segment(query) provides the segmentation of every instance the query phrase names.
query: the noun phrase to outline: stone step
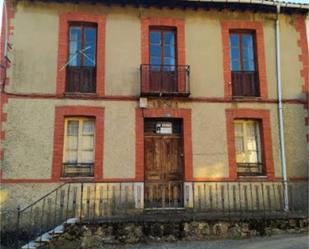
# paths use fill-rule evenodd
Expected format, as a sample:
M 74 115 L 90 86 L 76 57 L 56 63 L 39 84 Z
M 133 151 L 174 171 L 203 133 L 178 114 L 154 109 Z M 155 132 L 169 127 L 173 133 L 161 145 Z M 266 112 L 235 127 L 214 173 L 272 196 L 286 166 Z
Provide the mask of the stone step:
M 48 232 L 46 233 L 45 233 L 35 239 L 35 242 L 40 242 L 38 243 L 43 242 L 47 242 L 51 240 L 52 238 L 52 237 Z
M 29 243 L 24 245 L 25 246 L 20 247 L 23 249 L 36 249 L 39 245 L 40 244 L 34 241 L 30 241 Z
M 64 223 L 65 224 L 74 224 L 78 222 L 79 220 L 79 218 L 71 218 L 67 219 Z
M 64 231 L 64 226 L 63 225 L 59 225 L 57 226 L 53 229 L 48 232 L 50 235 L 58 234 L 62 234 Z

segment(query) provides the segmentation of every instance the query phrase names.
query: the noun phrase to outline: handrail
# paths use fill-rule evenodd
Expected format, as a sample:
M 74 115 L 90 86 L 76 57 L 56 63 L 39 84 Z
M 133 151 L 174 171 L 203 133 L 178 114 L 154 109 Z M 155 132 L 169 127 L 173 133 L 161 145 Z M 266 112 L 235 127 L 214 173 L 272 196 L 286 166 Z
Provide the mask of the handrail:
M 20 210 L 19 209 L 19 213 L 21 213 L 28 209 L 36 204 L 40 201 L 47 197 L 48 196 L 55 192 L 62 187 L 68 183 L 65 183 L 61 185 L 57 187 L 57 188 L 46 194 L 31 204 L 24 208 Z

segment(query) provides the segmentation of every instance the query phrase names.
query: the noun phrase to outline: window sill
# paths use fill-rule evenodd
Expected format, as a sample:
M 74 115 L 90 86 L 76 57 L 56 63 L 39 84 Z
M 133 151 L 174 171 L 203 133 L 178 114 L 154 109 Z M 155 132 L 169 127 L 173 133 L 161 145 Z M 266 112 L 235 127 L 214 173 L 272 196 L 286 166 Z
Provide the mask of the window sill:
M 241 102 L 242 101 L 258 101 L 262 100 L 262 97 L 260 96 L 231 96 L 232 98 L 232 100 Z
M 61 178 L 60 176 L 60 181 L 67 182 L 74 182 L 72 183 L 77 182 L 77 183 L 80 182 L 94 182 L 95 179 L 94 176 L 88 177 L 90 176 L 84 176 L 86 177 L 81 176 L 77 177 L 66 177 L 62 176 Z
M 73 97 L 85 97 L 83 96 L 87 97 L 92 96 L 97 96 L 97 93 L 90 93 L 74 92 L 64 92 L 64 96 Z

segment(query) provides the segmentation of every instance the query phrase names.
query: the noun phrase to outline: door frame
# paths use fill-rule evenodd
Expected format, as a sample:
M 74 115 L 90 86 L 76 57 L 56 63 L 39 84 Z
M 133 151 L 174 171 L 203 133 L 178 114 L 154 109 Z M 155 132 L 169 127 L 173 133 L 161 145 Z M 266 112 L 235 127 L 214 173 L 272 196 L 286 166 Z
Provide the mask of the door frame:
M 179 118 L 144 118 L 144 124 L 147 128 L 147 121 L 150 129 L 144 129 L 144 141 L 150 139 L 152 145 L 154 143 L 159 146 L 158 151 L 155 148 L 153 156 L 159 156 L 159 159 L 152 162 L 157 161 L 158 170 L 151 169 L 147 169 L 147 150 L 153 150 L 144 143 L 144 158 L 145 162 L 144 173 L 144 205 L 145 209 L 175 209 L 184 208 L 184 151 L 183 128 L 183 119 Z M 164 148 L 166 141 L 172 142 L 173 141 L 177 141 L 177 158 L 171 166 L 175 169 L 172 171 L 167 171 L 166 167 L 169 163 L 164 159 L 168 153 Z M 161 122 L 170 122 L 172 125 L 172 132 L 168 134 L 160 133 L 156 133 L 156 125 Z
M 135 177 L 137 181 L 144 182 L 144 118 L 181 118 L 183 121 L 183 147 L 184 157 L 183 161 L 184 165 L 184 182 L 193 182 L 192 153 L 192 138 L 191 115 L 191 109 L 177 109 L 165 108 L 167 109 L 160 108 L 156 108 L 144 109 L 136 108 L 136 162 Z

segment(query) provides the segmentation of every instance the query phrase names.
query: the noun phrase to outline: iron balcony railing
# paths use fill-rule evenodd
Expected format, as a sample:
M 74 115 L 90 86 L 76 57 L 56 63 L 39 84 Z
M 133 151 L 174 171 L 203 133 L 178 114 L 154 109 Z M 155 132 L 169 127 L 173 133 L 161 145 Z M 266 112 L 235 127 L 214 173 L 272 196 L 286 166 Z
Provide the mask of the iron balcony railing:
M 140 67 L 141 91 L 141 96 L 181 96 L 185 97 L 190 95 L 190 65 L 156 65 L 142 64 Z
M 260 96 L 259 83 L 258 76 L 258 72 L 254 71 L 232 71 L 232 93 L 234 97 L 258 97 Z
M 64 163 L 63 166 L 63 171 L 62 176 L 65 177 L 93 177 L 94 175 L 94 164 L 92 163 L 80 163 L 76 164 L 68 163 Z
M 96 91 L 96 68 L 94 67 L 73 67 L 68 66 L 66 69 L 66 85 L 65 92 L 68 93 L 95 93 Z
M 237 163 L 237 175 L 240 176 L 263 176 L 264 174 L 263 163 Z

